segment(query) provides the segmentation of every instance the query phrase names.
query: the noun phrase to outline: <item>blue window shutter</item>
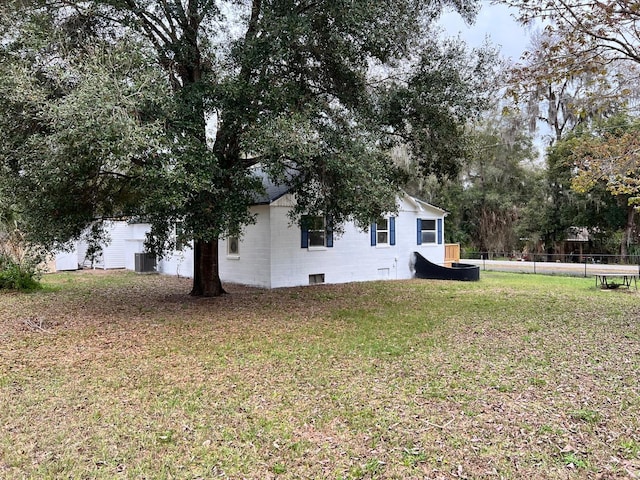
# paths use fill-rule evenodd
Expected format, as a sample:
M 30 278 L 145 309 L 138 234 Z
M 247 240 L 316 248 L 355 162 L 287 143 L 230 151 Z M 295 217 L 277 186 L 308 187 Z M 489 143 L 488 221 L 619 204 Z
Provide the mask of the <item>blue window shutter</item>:
M 301 248 L 308 248 L 308 228 L 303 224 L 301 227 Z
M 376 223 L 372 223 L 370 227 L 370 232 L 371 246 L 375 246 L 377 243 L 376 227 Z
M 332 221 L 331 217 L 327 217 L 326 220 L 326 245 L 329 249 L 333 247 L 333 238 Z
M 393 216 L 389 218 L 389 225 L 390 245 L 394 246 L 396 242 L 395 233 L 395 216 L 394 218 Z
M 421 219 L 417 219 L 417 245 L 421 245 L 422 243 L 422 230 Z
M 443 221 L 440 217 L 438 220 L 437 218 L 437 240 L 438 244 L 442 244 L 443 242 Z

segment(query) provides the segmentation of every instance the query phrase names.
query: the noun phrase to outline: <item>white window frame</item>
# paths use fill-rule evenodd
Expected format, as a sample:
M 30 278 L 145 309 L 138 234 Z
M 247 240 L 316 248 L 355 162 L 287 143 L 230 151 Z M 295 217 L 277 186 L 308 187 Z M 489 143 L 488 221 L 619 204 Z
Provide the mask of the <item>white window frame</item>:
M 324 216 L 308 216 L 309 228 L 307 229 L 308 235 L 308 249 L 323 249 L 327 247 L 326 240 L 327 235 L 326 224 L 326 220 Z M 311 228 L 311 226 L 316 227 L 316 222 L 321 219 L 322 225 L 322 229 L 316 228 Z M 322 242 L 315 243 L 311 240 L 318 240 L 318 235 Z
M 421 219 L 421 244 L 426 245 L 432 245 L 437 244 L 437 219 Z M 433 234 L 433 241 L 426 240 L 425 234 Z M 433 229 L 424 228 L 428 222 L 433 222 Z
M 240 238 L 237 236 L 231 236 L 227 237 L 227 257 L 229 258 L 236 259 L 240 257 Z M 232 250 L 232 246 L 234 242 L 235 241 L 236 250 L 234 253 Z
M 388 217 L 380 217 L 376 222 L 376 246 L 381 246 L 386 247 L 390 245 L 390 222 Z M 384 222 L 386 228 L 381 228 L 381 222 Z M 382 237 L 385 240 L 381 240 Z

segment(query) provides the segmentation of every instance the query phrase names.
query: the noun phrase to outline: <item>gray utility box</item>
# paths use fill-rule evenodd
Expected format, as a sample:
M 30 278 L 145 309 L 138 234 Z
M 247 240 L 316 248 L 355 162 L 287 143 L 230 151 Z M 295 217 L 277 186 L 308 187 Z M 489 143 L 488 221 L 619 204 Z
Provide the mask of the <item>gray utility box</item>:
M 157 269 L 157 264 L 155 255 L 150 254 L 146 253 L 135 253 L 135 272 L 140 273 L 156 273 Z

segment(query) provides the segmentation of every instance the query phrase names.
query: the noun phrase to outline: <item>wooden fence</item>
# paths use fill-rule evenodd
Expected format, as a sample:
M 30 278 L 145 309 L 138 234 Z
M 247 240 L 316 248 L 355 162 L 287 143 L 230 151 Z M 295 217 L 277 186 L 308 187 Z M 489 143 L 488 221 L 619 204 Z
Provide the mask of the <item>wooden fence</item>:
M 453 262 L 460 262 L 460 244 L 445 244 L 445 266 L 451 267 Z

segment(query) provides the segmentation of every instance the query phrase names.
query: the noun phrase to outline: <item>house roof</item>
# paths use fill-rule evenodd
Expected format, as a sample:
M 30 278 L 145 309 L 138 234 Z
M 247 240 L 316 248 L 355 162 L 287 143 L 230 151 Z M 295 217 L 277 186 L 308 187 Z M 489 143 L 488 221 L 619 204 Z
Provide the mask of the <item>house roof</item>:
M 449 212 L 445 210 L 412 196 L 408 195 L 404 190 L 403 193 L 419 210 L 428 210 L 435 211 L 443 215 L 443 216 L 447 216 Z
M 274 183 L 267 173 L 259 167 L 253 169 L 253 174 L 261 180 L 265 191 L 254 195 L 254 205 L 268 205 L 288 193 L 291 187 L 285 184 Z
M 257 166 L 253 170 L 253 174 L 261 180 L 264 188 L 264 192 L 255 194 L 253 205 L 268 205 L 290 192 L 291 187 L 287 184 L 275 183 L 261 167 Z M 401 190 L 401 195 L 404 195 L 419 210 L 427 210 L 434 211 L 444 216 L 448 215 L 447 211 L 412 196 Z M 293 172 L 288 171 L 286 175 L 294 175 Z

